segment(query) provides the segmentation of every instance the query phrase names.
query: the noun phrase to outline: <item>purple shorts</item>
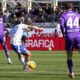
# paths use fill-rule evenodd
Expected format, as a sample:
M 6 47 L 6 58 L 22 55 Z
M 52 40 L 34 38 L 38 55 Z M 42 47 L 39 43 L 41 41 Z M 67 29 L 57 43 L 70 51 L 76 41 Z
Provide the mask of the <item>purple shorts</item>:
M 65 37 L 65 46 L 66 50 L 71 51 L 74 49 L 72 48 L 80 49 L 80 33 L 79 32 L 77 33 L 68 33 Z
M 5 36 L 0 36 L 0 43 L 2 44 L 6 42 Z

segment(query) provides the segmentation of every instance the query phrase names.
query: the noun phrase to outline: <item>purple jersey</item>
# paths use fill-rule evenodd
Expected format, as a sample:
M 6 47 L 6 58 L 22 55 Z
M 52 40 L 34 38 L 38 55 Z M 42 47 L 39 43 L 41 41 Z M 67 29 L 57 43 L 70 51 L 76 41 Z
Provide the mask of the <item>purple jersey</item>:
M 4 30 L 3 19 L 4 18 L 0 17 L 0 36 L 4 36 Z
M 60 17 L 60 25 L 61 25 L 61 28 L 63 33 L 67 34 L 66 33 L 69 33 L 69 32 L 79 32 L 79 20 L 80 20 L 80 15 L 79 14 L 73 11 L 67 11 L 67 12 L 65 12 L 61 15 L 61 17 Z M 66 29 L 64 30 L 64 29 Z M 65 32 L 64 32 L 65 31 Z
M 80 49 L 80 30 L 79 25 L 80 15 L 77 13 L 73 11 L 69 11 L 65 12 L 61 15 L 60 20 L 60 25 L 62 33 L 65 34 L 65 42 L 66 46 L 65 44 L 66 50 L 70 51 L 71 50 L 75 47 L 79 49 Z

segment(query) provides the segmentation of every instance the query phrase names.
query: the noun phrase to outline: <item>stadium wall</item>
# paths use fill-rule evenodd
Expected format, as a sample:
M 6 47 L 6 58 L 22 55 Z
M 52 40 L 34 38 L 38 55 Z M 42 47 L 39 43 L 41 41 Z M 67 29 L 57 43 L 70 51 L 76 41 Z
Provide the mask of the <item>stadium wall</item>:
M 64 45 L 64 39 L 61 37 L 55 37 L 57 38 L 53 37 L 48 38 L 50 37 L 41 37 L 43 38 L 39 37 L 29 37 L 31 38 L 26 38 L 26 40 L 25 47 L 26 47 L 30 50 L 48 50 L 50 46 L 52 49 L 52 50 L 56 50 L 54 51 L 59 50 L 65 50 Z M 8 45 L 9 50 L 12 50 L 10 43 L 10 37 L 8 37 L 7 45 Z M 0 50 L 3 50 L 2 46 L 0 44 Z

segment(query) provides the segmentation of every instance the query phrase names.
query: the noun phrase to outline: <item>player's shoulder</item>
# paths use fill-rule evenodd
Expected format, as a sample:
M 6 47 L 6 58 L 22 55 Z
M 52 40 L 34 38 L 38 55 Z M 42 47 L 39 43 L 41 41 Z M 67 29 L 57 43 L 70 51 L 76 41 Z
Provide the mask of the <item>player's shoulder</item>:
M 67 15 L 71 16 L 69 15 L 73 16 L 71 15 L 75 16 L 73 15 L 79 15 L 79 13 L 73 10 L 71 11 L 67 11 Z
M 26 26 L 29 26 L 26 24 L 20 23 L 22 24 L 17 25 L 22 27 Z
M 65 11 L 62 15 L 62 17 L 74 16 L 79 16 L 79 14 L 75 11 L 71 10 L 69 11 Z
M 18 28 L 21 29 L 25 30 L 28 29 L 28 25 L 26 24 L 22 24 L 22 23 L 18 25 Z
M 65 17 L 66 12 L 62 12 L 60 15 L 60 19 Z

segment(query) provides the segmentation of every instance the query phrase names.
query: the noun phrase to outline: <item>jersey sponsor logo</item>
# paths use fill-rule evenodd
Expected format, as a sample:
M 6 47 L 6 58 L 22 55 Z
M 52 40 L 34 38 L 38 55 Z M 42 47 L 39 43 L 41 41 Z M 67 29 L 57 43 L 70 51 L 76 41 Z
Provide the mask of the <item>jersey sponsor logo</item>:
M 69 32 L 79 32 L 80 30 L 78 29 L 76 29 L 72 30 L 74 29 L 70 29 L 66 31 Z

